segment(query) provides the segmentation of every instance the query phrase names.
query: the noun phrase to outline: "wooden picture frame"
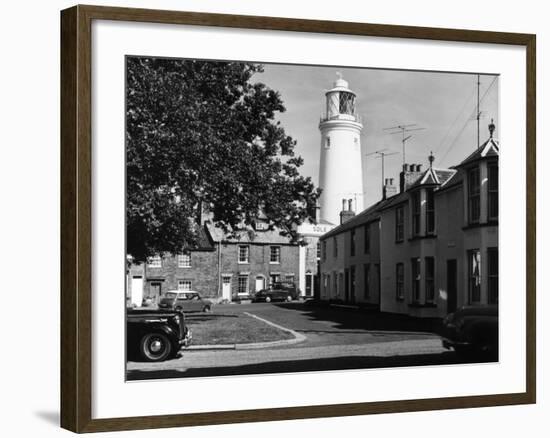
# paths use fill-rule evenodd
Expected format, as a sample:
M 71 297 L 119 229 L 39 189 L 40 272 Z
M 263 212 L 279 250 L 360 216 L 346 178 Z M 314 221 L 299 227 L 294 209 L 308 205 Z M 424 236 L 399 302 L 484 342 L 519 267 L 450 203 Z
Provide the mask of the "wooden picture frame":
M 294 19 L 282 18 L 87 6 L 78 6 L 61 11 L 61 427 L 76 432 L 90 432 L 297 419 L 433 410 L 536 403 L 536 284 L 536 234 L 536 160 L 535 143 L 536 79 L 535 75 L 536 35 L 510 33 Z M 92 20 L 104 20 L 289 31 L 364 36 L 510 45 L 526 47 L 526 155 L 527 159 L 526 228 L 526 392 L 519 393 L 325 405 L 168 415 L 92 419 L 92 253 L 92 156 L 91 152 L 92 114 L 91 72 L 92 66 Z

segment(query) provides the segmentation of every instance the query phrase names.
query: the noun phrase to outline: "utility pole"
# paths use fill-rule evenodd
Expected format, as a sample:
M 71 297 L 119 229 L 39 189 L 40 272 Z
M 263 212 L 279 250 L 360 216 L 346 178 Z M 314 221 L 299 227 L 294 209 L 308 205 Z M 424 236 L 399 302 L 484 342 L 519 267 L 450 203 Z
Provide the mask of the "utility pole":
M 477 78 L 477 108 L 476 112 L 477 126 L 477 147 L 479 150 L 480 144 L 480 93 L 480 76 L 478 73 Z
M 410 139 L 412 135 L 405 136 L 406 133 L 414 131 L 423 130 L 427 128 L 419 127 L 418 128 L 417 124 L 404 124 L 386 128 L 384 128 L 384 131 L 393 131 L 391 132 L 387 132 L 391 135 L 401 133 L 402 137 L 402 144 L 403 166 L 406 162 L 405 153 L 405 145 L 406 141 Z
M 377 155 L 376 158 L 380 158 L 381 159 L 382 181 L 382 194 L 383 196 L 383 192 L 385 183 L 385 162 L 384 160 L 386 156 L 389 156 L 394 155 L 400 153 L 398 152 L 384 152 L 388 149 L 385 148 L 384 149 L 378 150 L 371 153 L 365 155 L 368 156 Z

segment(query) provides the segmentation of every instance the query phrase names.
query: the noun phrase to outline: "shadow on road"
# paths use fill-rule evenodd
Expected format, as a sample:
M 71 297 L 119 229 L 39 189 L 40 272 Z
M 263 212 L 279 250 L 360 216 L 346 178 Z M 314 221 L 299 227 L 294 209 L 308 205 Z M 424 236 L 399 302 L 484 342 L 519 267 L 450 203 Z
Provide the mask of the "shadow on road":
M 332 322 L 337 329 L 352 330 L 361 330 L 385 332 L 397 332 L 406 333 L 415 332 L 419 333 L 422 332 L 439 333 L 441 326 L 441 319 L 437 318 L 420 318 L 397 314 L 386 313 L 382 313 L 376 310 L 368 309 L 342 308 L 325 305 L 314 304 L 307 302 L 294 302 L 290 303 L 278 303 L 274 305 L 284 309 L 300 312 L 312 320 Z
M 372 356 L 350 356 L 331 358 L 269 362 L 237 366 L 157 370 L 127 370 L 127 380 L 141 380 L 175 378 L 194 377 L 223 376 L 275 373 L 291 373 L 313 371 L 327 371 L 359 369 L 418 366 L 435 365 L 444 365 L 488 362 L 484 360 L 472 360 L 465 362 L 464 358 L 460 358 L 452 351 L 436 354 L 425 354 L 401 356 L 378 357 Z

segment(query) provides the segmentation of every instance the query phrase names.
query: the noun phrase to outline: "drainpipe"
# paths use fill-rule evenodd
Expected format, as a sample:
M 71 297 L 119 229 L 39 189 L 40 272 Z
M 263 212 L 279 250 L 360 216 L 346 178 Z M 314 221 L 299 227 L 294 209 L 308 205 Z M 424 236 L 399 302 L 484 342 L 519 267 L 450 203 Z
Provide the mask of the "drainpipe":
M 218 300 L 220 297 L 222 292 L 221 269 L 221 242 L 218 242 L 217 248 L 218 250 Z

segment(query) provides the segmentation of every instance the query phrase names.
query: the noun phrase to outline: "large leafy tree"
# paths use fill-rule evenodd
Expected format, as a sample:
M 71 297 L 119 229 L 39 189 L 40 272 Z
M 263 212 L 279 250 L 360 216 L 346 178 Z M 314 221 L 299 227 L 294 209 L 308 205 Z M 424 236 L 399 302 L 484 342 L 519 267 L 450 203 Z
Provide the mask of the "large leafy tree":
M 228 231 L 253 222 L 260 210 L 269 218 L 271 226 L 286 230 L 294 238 L 293 226 L 304 221 L 313 209 L 319 195 L 310 178 L 302 177 L 298 171 L 304 160 L 294 153 L 295 141 L 287 135 L 275 117 L 277 113 L 285 111 L 280 95 L 263 84 L 251 81 L 253 75 L 262 71 L 261 65 L 238 62 L 222 62 L 129 57 L 127 61 L 127 107 L 126 111 L 127 177 L 127 250 L 137 262 L 156 254 L 166 252 L 175 253 L 186 247 L 192 247 L 197 241 L 196 221 L 200 208 L 207 207 L 217 225 Z

